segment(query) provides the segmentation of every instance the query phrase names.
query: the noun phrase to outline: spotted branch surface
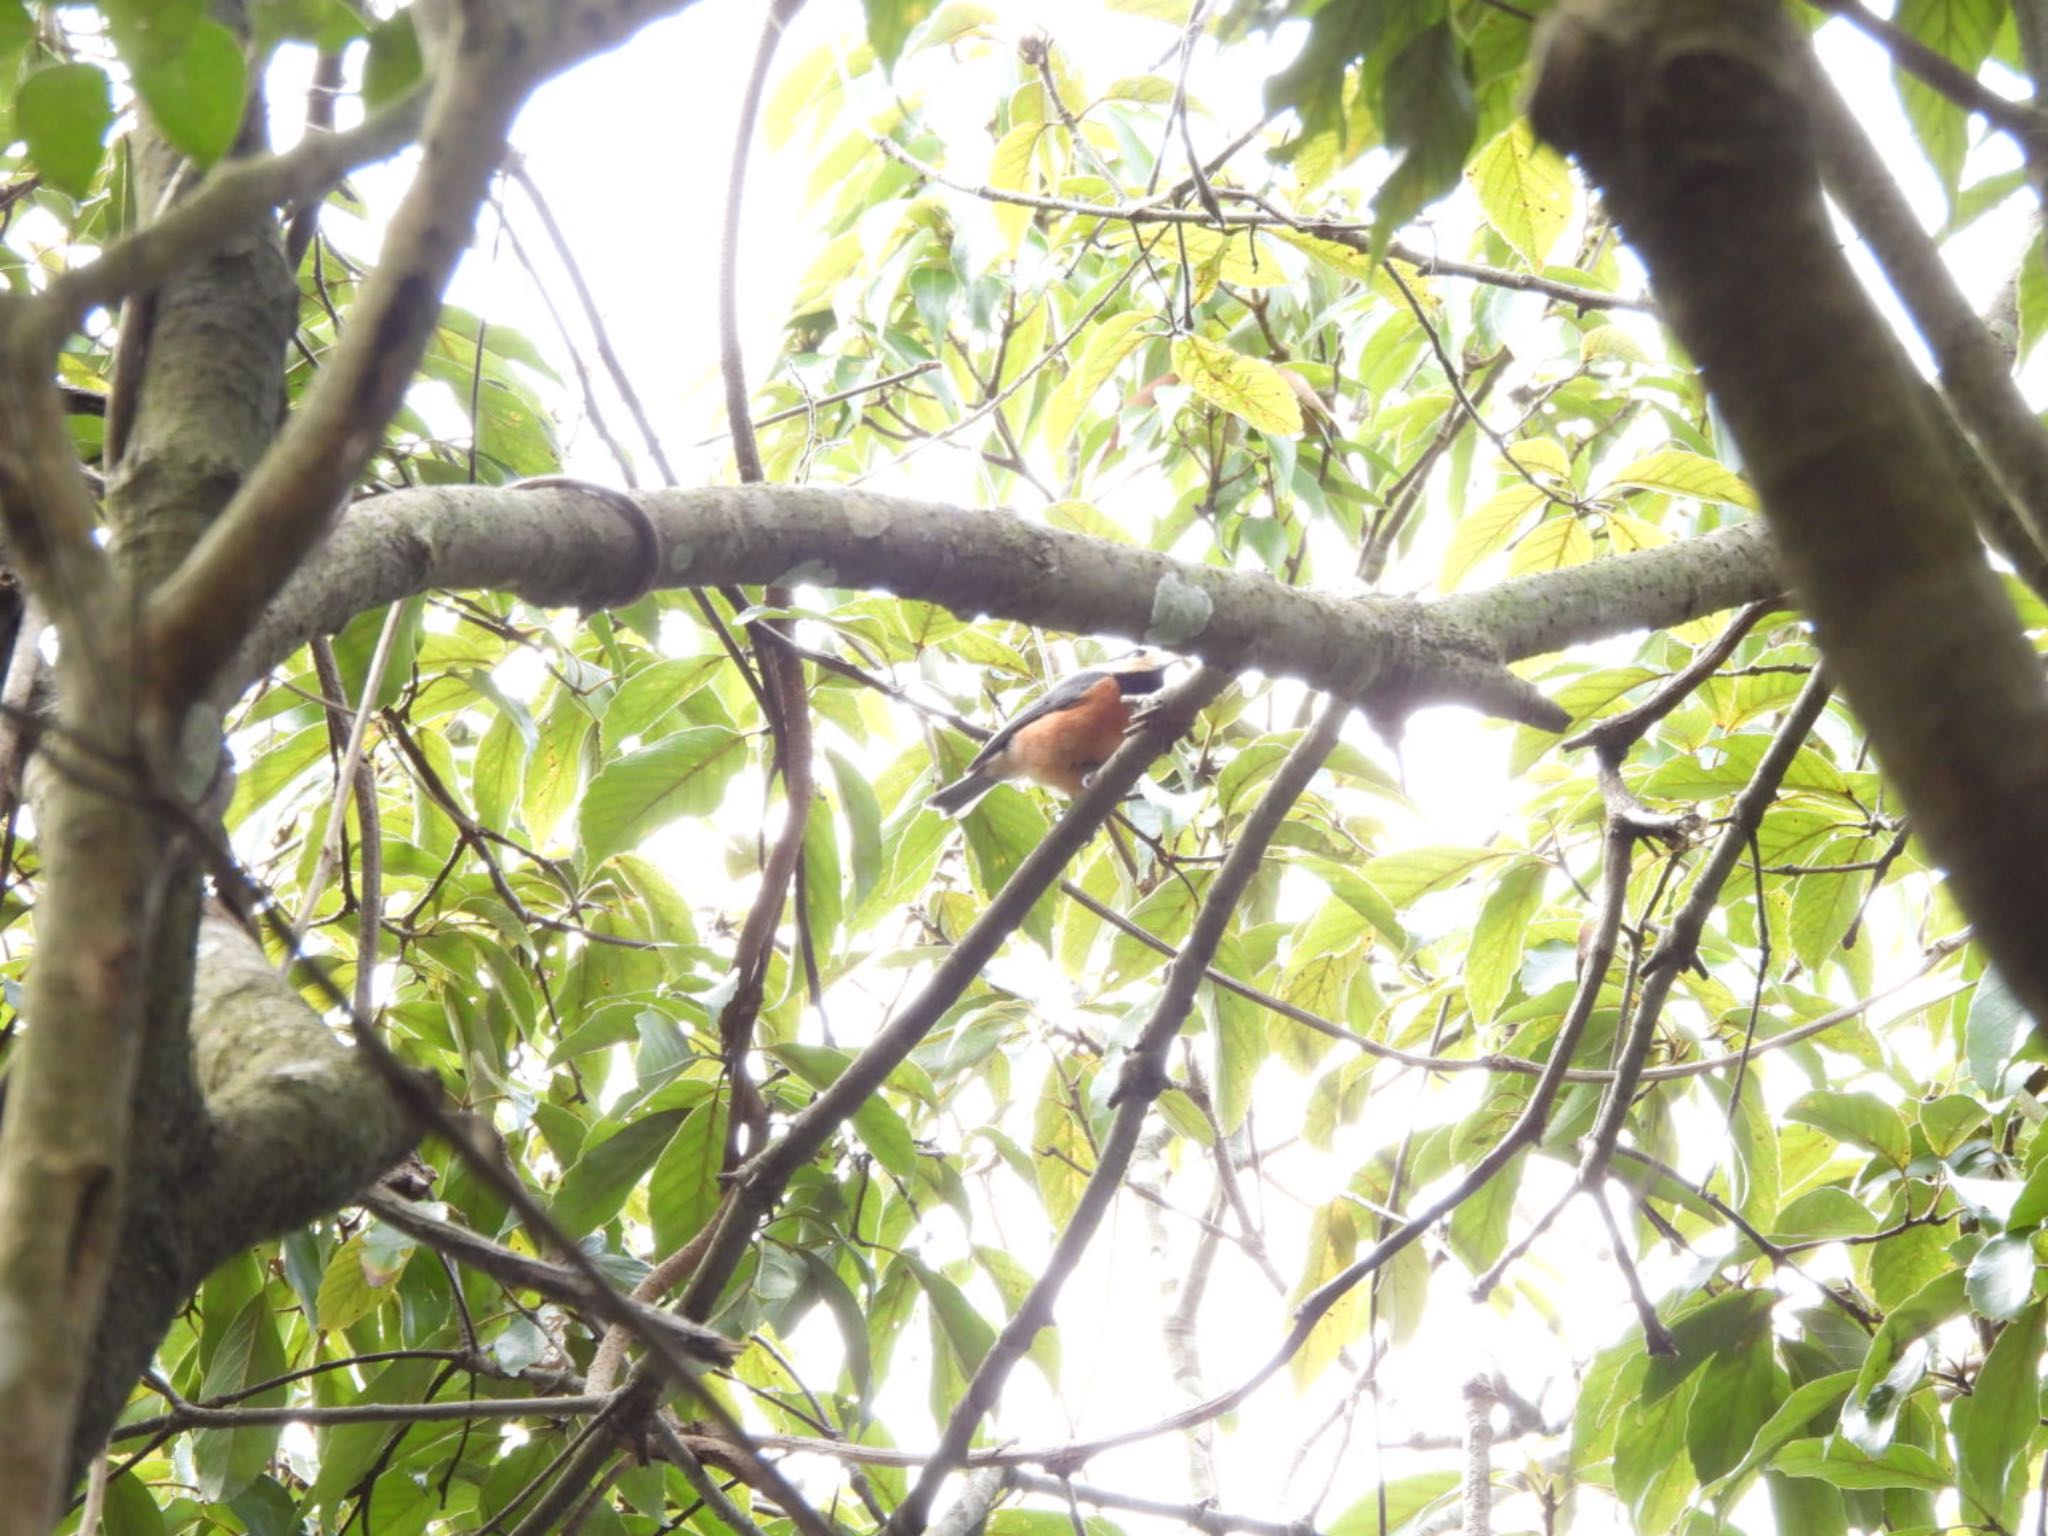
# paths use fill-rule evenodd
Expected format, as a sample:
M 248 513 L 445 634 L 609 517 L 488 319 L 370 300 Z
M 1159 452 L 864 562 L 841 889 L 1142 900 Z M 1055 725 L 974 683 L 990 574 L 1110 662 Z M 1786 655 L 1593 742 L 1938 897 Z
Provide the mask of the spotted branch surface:
M 773 486 L 651 491 L 635 498 L 660 536 L 662 585 L 799 584 L 881 591 L 940 604 L 965 617 L 995 616 L 1073 632 L 1122 635 L 1222 666 L 1296 677 L 1364 707 L 1383 723 L 1423 704 L 1455 703 L 1550 730 L 1563 729 L 1564 714 L 1506 663 L 1609 635 L 1675 623 L 1778 593 L 1782 584 L 1767 536 L 1751 523 L 1666 547 L 1431 602 L 1395 597 L 1354 597 L 1287 587 L 1262 574 L 1184 562 L 1146 549 L 1045 528 L 1011 514 L 856 492 Z M 558 486 L 528 490 L 454 487 L 396 493 L 359 506 L 275 603 L 227 680 L 237 692 L 312 636 L 336 630 L 360 610 L 433 588 L 503 590 L 545 605 L 584 605 L 621 588 L 645 557 L 640 532 L 604 500 Z

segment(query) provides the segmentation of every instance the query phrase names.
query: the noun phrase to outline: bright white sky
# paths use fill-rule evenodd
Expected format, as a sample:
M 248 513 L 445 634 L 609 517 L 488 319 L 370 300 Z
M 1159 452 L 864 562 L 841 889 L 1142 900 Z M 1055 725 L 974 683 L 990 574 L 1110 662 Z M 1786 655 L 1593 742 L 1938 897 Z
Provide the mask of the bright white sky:
M 693 446 L 720 428 L 713 297 L 717 237 L 732 124 L 763 8 L 740 0 L 708 0 L 542 91 L 521 119 L 515 139 L 573 242 L 627 366 L 686 481 L 728 476 L 722 445 Z M 1604 1237 L 1582 1204 L 1515 1274 L 1567 1299 L 1566 1350 L 1526 1311 L 1470 1304 L 1455 1264 L 1439 1269 L 1427 1333 L 1384 1371 L 1385 1421 L 1376 1431 L 1363 1411 L 1340 1466 L 1330 1471 L 1330 1435 L 1289 1489 L 1281 1485 L 1295 1448 L 1339 1403 L 1347 1374 L 1338 1368 L 1301 1399 L 1283 1378 L 1260 1395 L 1219 1442 L 1224 1506 L 1266 1515 L 1300 1515 L 1329 1478 L 1324 1521 L 1369 1490 L 1377 1474 L 1372 1441 L 1456 1430 L 1459 1386 L 1472 1372 L 1497 1364 L 1529 1395 L 1552 1383 L 1551 1412 L 1568 1402 L 1571 1361 L 1616 1336 L 1631 1317 L 1612 1264 L 1579 1257 L 1605 1248 Z M 1062 1306 L 1068 1402 L 1053 1403 L 1028 1365 L 1015 1374 L 1000 1433 L 1033 1443 L 1142 1423 L 1174 1405 L 1152 1315 L 1159 1278 L 1138 1204 L 1127 1200 Z M 741 296 L 752 380 L 769 376 L 787 301 L 820 243 L 804 208 L 811 145 L 802 135 L 779 155 L 758 155 L 749 191 Z M 1443 709 L 1413 721 L 1403 750 L 1419 811 L 1408 842 L 1484 842 L 1506 807 L 1505 734 Z M 1149 69 L 1171 41 L 1173 30 L 1077 0 L 1009 7 L 1021 26 L 1047 31 L 1091 81 Z M 1202 1364 L 1211 1390 L 1235 1382 L 1265 1357 L 1284 1328 L 1282 1308 L 1241 1258 L 1225 1248 L 1207 1309 Z M 1869 123 L 1929 224 L 1942 220 L 1940 193 L 1896 117 L 1886 73 L 1871 45 L 1839 22 L 1823 30 L 1823 53 L 1858 101 L 1878 106 Z M 995 88 L 993 70 L 948 62 L 942 75 L 907 60 L 898 84 L 944 120 L 955 166 L 978 175 Z M 459 303 L 520 326 L 552 355 L 560 355 L 552 326 L 488 216 L 454 294 Z M 1301 1260 L 1308 1209 L 1331 1195 L 1352 1167 L 1341 1141 L 1335 1158 L 1296 1157 L 1282 1175 L 1296 1201 L 1267 1207 L 1277 1263 L 1290 1276 Z M 1259 86 L 1276 61 L 1237 52 L 1222 64 L 1198 61 L 1190 86 L 1222 125 L 1196 130 L 1206 145 L 1256 117 Z M 1979 303 L 2002 281 L 2027 233 L 2022 199 L 1980 222 L 1962 257 L 1961 278 Z M 1107 1485 L 1171 1499 L 1186 1480 L 1181 1445 L 1166 1439 L 1100 1459 L 1087 1476 Z M 785 66 L 828 39 L 858 35 L 863 19 L 855 0 L 812 0 L 781 49 Z M 924 1443 L 922 1341 L 912 1333 L 896 1361 L 903 1383 L 886 1412 L 904 1444 Z M 1301 1118 L 1300 1083 L 1275 1070 L 1257 1112 L 1264 1139 L 1277 1141 Z M 972 500 L 946 455 L 930 453 L 895 488 Z M 682 869 L 717 868 L 718 835 L 683 832 L 663 851 Z M 594 433 L 569 426 L 571 466 L 601 480 L 616 473 Z M 1044 1246 L 1034 1213 L 1006 1223 L 1007 1244 L 1028 1264 Z M 936 1263 L 961 1251 L 943 1213 L 921 1238 Z M 522 241 L 546 263 L 545 242 L 514 190 L 507 197 Z M 1609 1508 L 1596 1499 L 1581 1508 L 1574 1530 L 1608 1530 Z M 1966 181 L 2011 159 L 2002 140 L 1981 149 Z M 831 1359 L 831 1325 L 821 1318 L 799 1341 Z M 399 172 L 363 177 L 374 206 Z M 1382 1113 L 1405 1114 L 1404 1089 L 1384 1094 Z M 1423 1463 L 1395 1452 L 1384 1471 L 1396 1476 Z M 1453 205 L 1442 216 L 1446 230 L 1462 229 L 1471 215 Z M 1186 1253 L 1185 1222 L 1169 1226 L 1172 1253 Z M 1434 553 L 1405 584 L 1429 587 Z M 1768 1528 L 1768 1515 L 1745 1511 L 1754 1532 Z

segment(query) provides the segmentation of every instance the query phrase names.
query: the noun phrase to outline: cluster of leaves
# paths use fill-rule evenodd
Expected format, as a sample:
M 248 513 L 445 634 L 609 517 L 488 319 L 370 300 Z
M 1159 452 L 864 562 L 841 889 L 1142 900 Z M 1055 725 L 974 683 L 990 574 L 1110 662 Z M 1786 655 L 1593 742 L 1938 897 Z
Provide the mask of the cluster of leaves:
M 838 482 L 963 461 L 960 501 L 1037 499 L 1049 525 L 1306 585 L 1374 571 L 1438 590 L 1609 559 L 1709 531 L 1751 509 L 1688 369 L 1637 310 L 1611 236 L 1514 111 L 1529 35 L 1515 8 L 1438 0 L 1333 0 L 1307 11 L 1307 47 L 1271 89 L 1301 130 L 1279 161 L 1237 157 L 1210 178 L 1221 207 L 1313 215 L 1217 229 L 1191 191 L 1176 221 L 1090 210 L 1149 202 L 1200 92 L 1157 72 L 1091 86 L 1063 47 L 1006 48 L 981 7 L 868 4 L 872 41 L 793 61 L 764 121 L 771 147 L 810 159 L 820 254 L 790 306 L 789 350 L 756 399 L 763 416 L 910 372 L 910 381 L 796 413 L 762 433 L 770 479 Z M 1672 999 L 1631 1124 L 1631 1233 L 1675 1354 L 1585 1317 L 1534 1253 L 1495 1295 L 1567 1430 L 1499 1456 L 1497 1476 L 1546 1505 L 1611 1497 L 1639 1530 L 2016 1528 L 2037 1438 L 2043 1319 L 2034 1244 L 2048 1213 L 2048 1151 L 2030 1025 L 1978 959 L 1839 707 L 1799 752 Z M 351 701 L 391 628 L 370 748 L 378 826 L 345 801 L 343 878 L 313 902 L 311 937 L 348 986 L 371 865 L 385 933 L 379 1017 L 392 1042 L 498 1127 L 513 1165 L 622 1287 L 699 1235 L 719 1202 L 732 1116 L 716 1026 L 763 843 L 782 816 L 771 741 L 751 680 L 687 595 L 662 593 L 579 623 L 496 596 L 434 598 L 359 617 L 334 643 Z M 1349 741 L 1286 820 L 1214 964 L 1253 994 L 1206 988 L 1143 1171 L 1168 1207 L 1213 1210 L 1236 1327 L 1282 1336 L 1289 1304 L 1349 1268 L 1403 1209 L 1494 1147 L 1529 1099 L 1527 1072 L 1449 1070 L 1418 1094 L 1382 1053 L 1544 1061 L 1565 1015 L 1605 805 L 1592 762 L 1529 727 L 1496 727 L 1505 811 L 1484 842 L 1433 842 L 1388 755 Z M 1115 1069 L 1230 842 L 1305 720 L 1299 690 L 1262 680 L 1227 694 L 1137 804 L 1020 926 L 1005 954 L 790 1187 L 711 1319 L 760 1340 L 713 1389 L 758 1426 L 873 1445 L 927 1446 L 1074 1209 L 1107 1125 Z M 1004 785 L 955 826 L 923 802 L 974 750 L 957 719 L 1001 715 L 1093 647 L 896 599 L 809 586 L 784 615 L 830 663 L 808 671 L 820 766 L 791 921 L 770 958 L 756 1072 L 776 1117 L 808 1104 L 1043 837 L 1056 806 Z M 163 1344 L 161 1378 L 192 1402 L 329 1407 L 533 1396 L 587 1368 L 595 1341 L 583 1323 L 345 1212 L 218 1271 Z M 480 1529 L 514 1522 L 580 1426 L 532 1417 L 514 1438 L 458 1422 L 215 1426 L 153 1443 L 108 1489 L 117 1532 Z M 1291 1367 L 1315 1414 L 1379 1346 L 1425 1358 L 1461 1329 L 1464 1302 L 1432 1275 L 1489 1273 L 1573 1167 L 1602 1088 L 1569 1086 L 1539 1144 L 1325 1317 Z M 556 468 L 553 368 L 517 331 L 450 309 L 384 462 L 390 482 L 496 481 Z M 236 847 L 295 911 L 329 837 L 335 742 L 312 659 L 297 656 L 236 713 Z M 1781 615 L 1654 728 L 1623 770 L 1645 802 L 1724 816 L 1816 660 L 1805 632 Z M 0 2 L 15 134 L 79 240 L 119 189 L 105 63 L 55 46 Z M 247 86 L 197 5 L 102 5 L 117 59 L 168 138 L 203 163 L 228 146 Z M 1721 632 L 1713 620 L 1523 669 L 1581 728 L 1642 700 Z M 1623 952 L 1577 1060 L 1604 1065 L 1653 939 L 1693 888 L 1701 849 L 1640 847 L 1630 874 Z M 1338 1481 L 1344 1534 L 1421 1529 L 1455 1497 L 1456 1468 L 1390 1461 Z M 677 1468 L 629 1465 L 583 1518 L 589 1532 L 715 1529 Z M 1462 180 L 1475 215 L 1465 256 L 1502 283 L 1434 276 L 1394 254 L 1401 225 Z M 347 319 L 359 268 L 326 237 L 306 257 L 298 383 Z M 256 5 L 259 35 L 406 53 L 402 36 L 339 3 Z M 2010 52 L 1992 4 L 1912 0 L 1899 19 L 1969 69 Z M 917 92 L 969 66 L 1001 84 L 986 145 L 947 141 Z M 505 1206 L 448 1147 L 428 1147 L 445 1211 L 481 1233 L 518 1241 Z M 1935 988 L 1881 1033 L 1860 1016 L 1794 1033 L 1925 964 Z M 1909 88 L 1904 110 L 1953 191 L 1963 171 L 1953 105 Z M 846 1481 L 842 1518 L 901 1499 L 906 1474 L 882 1464 Z M 1223 1202 L 1217 1161 L 1274 1194 L 1266 1230 Z M 1053 1395 L 1077 1370 L 1049 1329 L 1031 1359 Z M 1116 1429 L 1166 1411 L 1165 1380 L 1114 1405 Z M 1006 1507 L 996 1536 L 1033 1536 L 1067 1514 Z M 1243 4 L 1217 24 L 1225 47 L 1281 15 Z M 455 398 L 470 440 L 437 441 L 426 402 Z M 1296 1174 L 1329 1195 L 1281 1215 Z M 2048 608 L 2014 589 L 2031 631 L 2048 632 Z M 88 353 L 72 382 L 103 388 L 104 356 Z M 1270 1246 L 1289 1293 L 1258 1275 Z
M 299 41 L 333 52 L 366 37 L 370 47 L 365 96 L 372 103 L 391 97 L 419 75 L 419 57 L 409 17 L 380 23 L 344 0 L 251 0 L 248 43 L 210 14 L 206 0 L 108 0 L 96 8 L 105 31 L 97 37 L 39 24 L 23 0 L 7 0 L 0 10 L 0 117 L 6 135 L 24 144 L 26 165 L 48 186 L 77 198 L 92 194 L 103 173 L 118 90 L 131 92 L 169 143 L 203 169 L 227 154 L 242 126 L 252 80 L 280 44 Z

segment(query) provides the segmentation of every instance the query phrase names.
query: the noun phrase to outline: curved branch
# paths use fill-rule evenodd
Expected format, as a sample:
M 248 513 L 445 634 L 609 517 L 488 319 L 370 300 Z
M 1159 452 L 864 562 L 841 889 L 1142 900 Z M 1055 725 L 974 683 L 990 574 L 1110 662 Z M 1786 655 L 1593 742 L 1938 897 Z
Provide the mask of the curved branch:
M 1775 0 L 1569 0 L 1555 14 L 1531 109 L 1540 134 L 1580 156 L 1648 265 L 1671 326 L 1697 358 L 1744 451 L 1794 590 L 1814 620 L 1818 642 L 1935 862 L 1946 869 L 1989 954 L 2036 1019 L 2048 1019 L 2048 951 L 2039 942 L 2040 915 L 2048 911 L 2048 697 L 2039 660 L 1992 569 L 1892 335 L 1845 259 L 1818 185 L 1807 45 Z
M 191 1209 L 219 1223 L 197 1246 L 204 1270 L 233 1250 L 334 1209 L 369 1184 L 414 1145 L 418 1129 L 375 1072 L 341 1043 L 237 921 L 211 910 L 201 920 L 197 946 L 192 1029 L 196 1075 L 213 1122 L 215 1155 L 208 1187 Z
M 1131 636 L 1226 666 L 1294 676 L 1386 715 L 1427 703 L 1453 702 L 1557 731 L 1563 714 L 1503 664 L 1596 638 L 1679 622 L 1776 594 L 1782 586 L 1767 533 L 1756 524 L 1430 603 L 1387 597 L 1352 598 L 1285 587 L 1262 575 L 1173 560 L 1152 551 L 1036 526 L 1008 513 L 805 487 L 729 487 L 639 495 L 667 553 L 657 585 L 791 582 L 879 590 L 940 604 L 966 616 L 992 615 L 1070 631 Z M 336 631 L 361 609 L 434 588 L 511 591 L 538 604 L 569 605 L 646 579 L 642 541 L 609 506 L 563 487 L 518 491 L 449 487 L 385 495 L 353 512 L 272 607 L 223 683 L 224 695 L 238 692 L 314 635 Z
M 392 220 L 380 261 L 363 288 L 350 325 L 287 427 L 176 573 L 158 589 L 147 611 L 145 653 L 157 659 L 159 690 L 175 709 L 203 694 L 273 598 L 329 529 L 407 388 L 438 315 L 442 292 L 469 240 L 476 215 L 503 155 L 508 129 L 530 90 L 545 76 L 620 40 L 653 17 L 679 8 L 688 0 L 524 0 L 494 6 L 463 4 L 454 46 L 440 63 L 422 134 L 422 167 Z

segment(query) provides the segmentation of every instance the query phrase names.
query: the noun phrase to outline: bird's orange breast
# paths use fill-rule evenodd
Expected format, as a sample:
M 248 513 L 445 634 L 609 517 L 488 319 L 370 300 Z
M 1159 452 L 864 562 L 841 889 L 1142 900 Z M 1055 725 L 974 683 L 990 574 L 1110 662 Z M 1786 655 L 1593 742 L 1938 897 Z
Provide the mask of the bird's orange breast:
M 1017 730 L 1005 752 L 1012 770 L 1071 796 L 1080 794 L 1086 777 L 1105 763 L 1121 743 L 1132 717 L 1117 680 L 1108 676 L 1095 683 L 1075 704 L 1025 724 Z

